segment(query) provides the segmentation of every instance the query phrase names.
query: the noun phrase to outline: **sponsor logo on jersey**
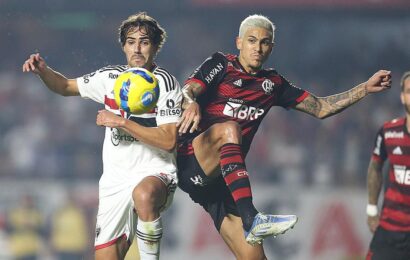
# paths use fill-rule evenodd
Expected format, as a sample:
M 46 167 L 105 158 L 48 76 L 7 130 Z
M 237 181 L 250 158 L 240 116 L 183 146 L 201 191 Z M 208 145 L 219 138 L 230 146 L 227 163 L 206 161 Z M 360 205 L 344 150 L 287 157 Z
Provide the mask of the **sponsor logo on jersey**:
M 208 85 L 218 73 L 222 71 L 223 67 L 224 66 L 220 63 L 218 63 L 209 73 L 205 78 L 205 80 L 207 81 Z
M 175 109 L 171 109 L 161 110 L 159 112 L 160 116 L 174 116 L 179 115 L 177 116 L 181 115 L 181 109 L 177 108 L 173 108 Z
M 138 142 L 138 139 L 137 139 L 130 135 L 116 128 L 111 128 L 111 139 L 112 143 L 114 146 L 118 146 L 120 143 L 121 142 Z
M 406 185 L 410 185 L 410 169 L 407 169 L 406 166 L 396 165 L 394 165 L 394 172 L 395 178 L 397 183 Z
M 403 131 L 399 132 L 393 131 L 387 131 L 385 134 L 385 139 L 392 138 L 404 138 L 404 133 Z
M 169 99 L 166 101 L 166 105 L 168 109 L 162 110 L 159 111 L 160 116 L 173 116 L 178 115 L 178 117 L 181 113 L 181 109 L 179 108 L 175 108 L 175 101 L 173 99 Z
M 170 109 L 175 107 L 175 101 L 171 99 L 167 99 L 166 104 L 167 107 L 170 108 Z
M 391 152 L 395 155 L 402 155 L 403 153 L 400 147 L 398 146 Z
M 118 74 L 110 73 L 109 73 L 108 77 L 111 79 L 117 79 L 119 75 Z
M 242 79 L 239 79 L 235 81 L 234 80 L 233 85 L 234 85 L 238 87 L 242 87 Z
M 177 116 L 181 115 L 181 110 L 178 106 L 178 108 L 175 108 L 175 101 L 172 99 L 167 99 L 167 103 L 166 104 L 168 109 L 160 109 L 159 111 L 159 115 L 162 116 Z
M 264 90 L 265 94 L 269 95 L 271 94 L 273 90 L 275 85 L 274 84 L 271 80 L 267 79 L 265 79 L 262 84 L 262 89 Z
M 246 120 L 254 120 L 258 118 L 263 115 L 265 111 L 263 109 L 252 107 L 254 106 L 248 106 L 244 104 L 241 104 L 233 102 L 227 102 L 224 108 L 223 113 L 225 115 L 236 118 Z
M 85 84 L 89 83 L 89 79 L 95 75 L 96 73 L 97 72 L 94 72 L 87 74 L 83 76 L 83 81 Z
M 377 137 L 376 146 L 373 152 L 375 153 L 373 154 L 380 155 L 380 150 L 382 139 L 381 135 L 378 135 Z

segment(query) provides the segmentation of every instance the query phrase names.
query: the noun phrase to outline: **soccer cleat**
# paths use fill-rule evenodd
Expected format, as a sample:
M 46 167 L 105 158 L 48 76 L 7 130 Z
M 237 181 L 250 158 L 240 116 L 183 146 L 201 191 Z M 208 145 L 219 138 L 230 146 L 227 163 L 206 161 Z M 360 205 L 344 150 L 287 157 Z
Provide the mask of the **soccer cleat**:
M 263 240 L 267 237 L 272 236 L 276 237 L 277 235 L 285 233 L 289 229 L 294 227 L 298 219 L 296 215 L 266 215 L 262 213 L 258 213 L 255 217 L 252 225 L 248 233 L 245 230 L 245 238 L 248 244 L 254 245 L 257 244 L 261 244 Z

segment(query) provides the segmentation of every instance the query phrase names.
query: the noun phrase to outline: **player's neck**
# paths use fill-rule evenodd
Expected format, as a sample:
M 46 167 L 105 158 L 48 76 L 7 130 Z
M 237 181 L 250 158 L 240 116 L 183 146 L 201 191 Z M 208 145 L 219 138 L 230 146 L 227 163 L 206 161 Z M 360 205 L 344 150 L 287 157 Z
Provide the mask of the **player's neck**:
M 238 61 L 240 65 L 245 71 L 247 73 L 253 75 L 255 75 L 262 69 L 260 68 L 257 69 L 250 66 L 246 64 L 246 63 L 242 58 L 240 55 L 238 58 Z

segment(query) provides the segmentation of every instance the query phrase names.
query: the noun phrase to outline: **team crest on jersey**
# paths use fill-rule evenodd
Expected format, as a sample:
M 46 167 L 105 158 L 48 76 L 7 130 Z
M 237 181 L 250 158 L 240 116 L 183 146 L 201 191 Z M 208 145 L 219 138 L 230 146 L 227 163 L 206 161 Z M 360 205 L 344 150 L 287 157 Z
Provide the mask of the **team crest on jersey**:
M 262 84 L 262 87 L 266 95 L 270 95 L 273 91 L 275 85 L 271 80 L 267 79 L 265 79 Z

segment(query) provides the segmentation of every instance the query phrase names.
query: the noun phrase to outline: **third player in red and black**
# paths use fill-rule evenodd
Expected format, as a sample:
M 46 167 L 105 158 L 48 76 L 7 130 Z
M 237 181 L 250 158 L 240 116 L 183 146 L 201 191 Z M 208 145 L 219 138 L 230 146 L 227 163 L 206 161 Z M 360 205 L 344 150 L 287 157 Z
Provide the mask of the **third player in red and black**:
M 178 142 L 178 163 L 179 185 L 196 202 L 203 206 L 213 219 L 216 227 L 224 240 L 237 259 L 266 259 L 261 243 L 265 237 L 280 235 L 295 225 L 298 218 L 294 215 L 272 215 L 259 213 L 253 205 L 251 188 L 245 162 L 245 158 L 258 127 L 272 105 L 295 109 L 322 119 L 338 113 L 363 98 L 369 93 L 381 91 L 390 87 L 390 72 L 383 70 L 377 72 L 365 82 L 343 93 L 327 97 L 318 97 L 292 85 L 274 69 L 263 69 L 263 65 L 269 57 L 273 48 L 274 32 L 275 27 L 269 19 L 260 15 L 252 15 L 242 21 L 236 43 L 239 55 L 227 55 L 216 53 L 202 63 L 187 81 L 183 89 L 184 101 L 183 106 L 184 110 L 179 126 L 179 131 L 182 136 Z
M 400 259 L 410 259 L 410 71 L 404 74 L 401 81 L 401 101 L 405 109 L 406 116 L 394 119 L 383 124 L 377 135 L 368 170 L 368 203 L 367 207 L 368 221 L 369 228 L 374 234 L 366 260 L 391 259 L 391 260 Z M 379 215 L 377 206 L 383 183 L 383 176 L 382 172 L 383 166 L 388 159 L 389 163 L 389 171 L 387 181 L 387 187 L 384 193 L 382 210 Z

